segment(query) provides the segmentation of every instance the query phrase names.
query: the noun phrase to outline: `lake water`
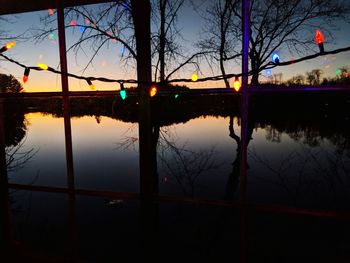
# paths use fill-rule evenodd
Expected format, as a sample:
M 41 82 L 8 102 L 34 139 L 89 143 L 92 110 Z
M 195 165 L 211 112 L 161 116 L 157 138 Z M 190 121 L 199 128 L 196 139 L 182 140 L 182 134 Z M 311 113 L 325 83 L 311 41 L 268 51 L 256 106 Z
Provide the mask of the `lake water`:
M 140 187 L 138 123 L 131 120 L 127 121 L 103 114 L 81 114 L 71 117 L 71 130 L 75 189 L 93 190 L 99 193 L 114 192 L 131 194 L 128 198 L 115 198 L 104 196 L 21 190 L 15 187 L 9 190 L 11 234 L 22 254 L 29 258 L 55 258 L 67 263 L 69 259 L 81 262 L 116 262 L 133 261 L 146 262 L 147 258 L 155 262 L 232 262 L 350 262 L 350 148 L 348 128 L 350 110 L 337 117 L 320 109 L 325 122 L 319 123 L 319 116 L 312 118 L 305 116 L 291 120 L 279 114 L 265 119 L 259 111 L 251 117 L 250 131 L 251 137 L 248 146 L 247 181 L 242 187 L 239 172 L 240 116 L 235 112 L 200 114 L 185 121 L 160 126 L 156 149 L 157 179 L 157 195 L 163 197 L 155 202 L 146 202 L 138 197 Z M 8 168 L 8 182 L 12 184 L 66 188 L 67 184 L 64 119 L 58 114 L 25 109 L 20 115 L 17 127 L 6 133 L 8 137 L 19 129 L 24 134 L 7 142 Z M 246 205 L 239 205 L 243 193 Z

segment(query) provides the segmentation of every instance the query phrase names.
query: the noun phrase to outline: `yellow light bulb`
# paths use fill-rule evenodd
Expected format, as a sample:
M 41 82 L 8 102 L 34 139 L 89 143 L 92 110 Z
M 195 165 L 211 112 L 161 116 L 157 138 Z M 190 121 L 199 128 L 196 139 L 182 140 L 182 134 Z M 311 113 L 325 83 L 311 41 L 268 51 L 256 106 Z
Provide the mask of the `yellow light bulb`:
M 9 49 L 13 48 L 16 44 L 16 42 L 10 42 L 6 44 L 6 48 Z
M 91 90 L 95 90 L 95 86 L 92 84 L 90 84 L 89 87 Z
M 196 74 L 192 74 L 191 80 L 195 82 L 196 81 L 198 80 L 198 75 Z
M 236 77 L 234 83 L 233 82 L 233 87 L 237 93 L 240 89 L 241 87 L 241 84 L 238 78 L 239 77 Z
M 38 67 L 43 70 L 47 70 L 49 68 L 48 65 L 47 65 L 43 63 L 39 63 L 38 66 Z

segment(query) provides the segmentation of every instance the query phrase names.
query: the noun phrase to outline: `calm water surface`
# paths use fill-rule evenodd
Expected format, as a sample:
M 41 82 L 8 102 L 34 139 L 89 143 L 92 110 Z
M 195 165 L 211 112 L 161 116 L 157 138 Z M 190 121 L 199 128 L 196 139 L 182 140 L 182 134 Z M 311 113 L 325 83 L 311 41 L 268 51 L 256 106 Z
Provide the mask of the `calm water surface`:
M 350 225 L 348 219 L 337 219 L 326 217 L 252 211 L 246 214 L 243 210 L 228 207 L 184 202 L 161 202 L 148 206 L 138 199 L 118 199 L 77 195 L 73 199 L 66 194 L 11 189 L 10 194 L 12 235 L 19 244 L 30 247 L 29 259 L 33 254 L 61 259 L 62 263 L 71 258 L 85 262 L 112 262 L 136 260 L 143 263 L 146 257 L 161 262 L 238 262 L 244 249 L 248 262 L 350 262 Z M 255 121 L 251 129 L 251 137 L 248 147 L 247 182 L 244 193 L 249 203 L 270 207 L 286 207 L 316 209 L 320 211 L 350 211 L 350 169 L 349 136 L 341 130 L 334 129 L 332 133 L 323 134 L 315 128 L 302 125 Z M 191 200 L 210 200 L 214 202 L 238 202 L 242 193 L 239 177 L 239 150 L 240 120 L 236 114 L 197 117 L 185 122 L 160 127 L 157 147 L 158 195 Z M 138 193 L 140 188 L 139 171 L 138 123 L 124 122 L 109 116 L 91 116 L 71 117 L 75 188 L 117 192 Z M 24 114 L 25 134 L 17 145 L 8 146 L 5 151 L 14 158 L 8 169 L 9 183 L 39 186 L 67 187 L 64 124 L 64 118 L 38 112 Z

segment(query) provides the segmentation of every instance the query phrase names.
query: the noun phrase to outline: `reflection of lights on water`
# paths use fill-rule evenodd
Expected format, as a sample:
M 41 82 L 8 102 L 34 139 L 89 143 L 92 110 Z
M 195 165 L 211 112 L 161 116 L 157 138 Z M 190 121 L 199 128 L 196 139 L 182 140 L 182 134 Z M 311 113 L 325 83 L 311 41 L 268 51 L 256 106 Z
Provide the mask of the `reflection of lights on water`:
M 331 66 L 332 65 L 328 64 L 324 66 L 325 69 L 329 69 Z
M 333 55 L 330 59 L 330 61 L 334 62 L 335 60 L 336 62 L 336 57 L 334 56 Z

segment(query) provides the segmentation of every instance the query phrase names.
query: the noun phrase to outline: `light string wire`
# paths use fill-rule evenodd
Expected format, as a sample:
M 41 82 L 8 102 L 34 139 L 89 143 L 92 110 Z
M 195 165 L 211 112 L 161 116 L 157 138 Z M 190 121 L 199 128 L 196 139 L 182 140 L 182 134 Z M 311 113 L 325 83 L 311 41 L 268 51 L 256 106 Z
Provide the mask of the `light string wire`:
M 144 82 L 133 79 L 113 79 L 102 77 L 89 77 L 81 76 L 67 72 L 63 72 L 50 67 L 45 70 L 39 67 L 35 66 L 27 66 L 1 53 L 0 52 L 0 56 L 6 60 L 19 66 L 25 69 L 29 69 L 39 71 L 48 71 L 56 74 L 65 75 L 72 78 L 88 81 L 94 81 L 107 82 L 111 83 L 113 82 L 117 83 L 140 84 L 150 85 L 157 84 L 162 85 L 170 83 L 190 82 L 194 82 L 193 80 L 188 78 L 173 79 L 162 82 Z M 321 56 L 332 55 L 348 51 L 350 51 L 350 47 L 346 47 L 337 49 L 330 51 L 325 51 L 317 53 L 297 59 L 293 59 L 288 61 L 280 62 L 276 63 L 271 61 L 262 66 L 258 69 L 254 70 L 250 70 L 247 74 L 249 76 L 262 71 L 266 69 L 271 69 L 277 67 L 290 65 L 313 59 Z M 240 77 L 244 74 L 239 73 L 238 74 L 234 74 L 218 75 L 209 77 L 199 78 L 195 82 L 220 81 L 220 80 L 229 79 L 236 77 Z

